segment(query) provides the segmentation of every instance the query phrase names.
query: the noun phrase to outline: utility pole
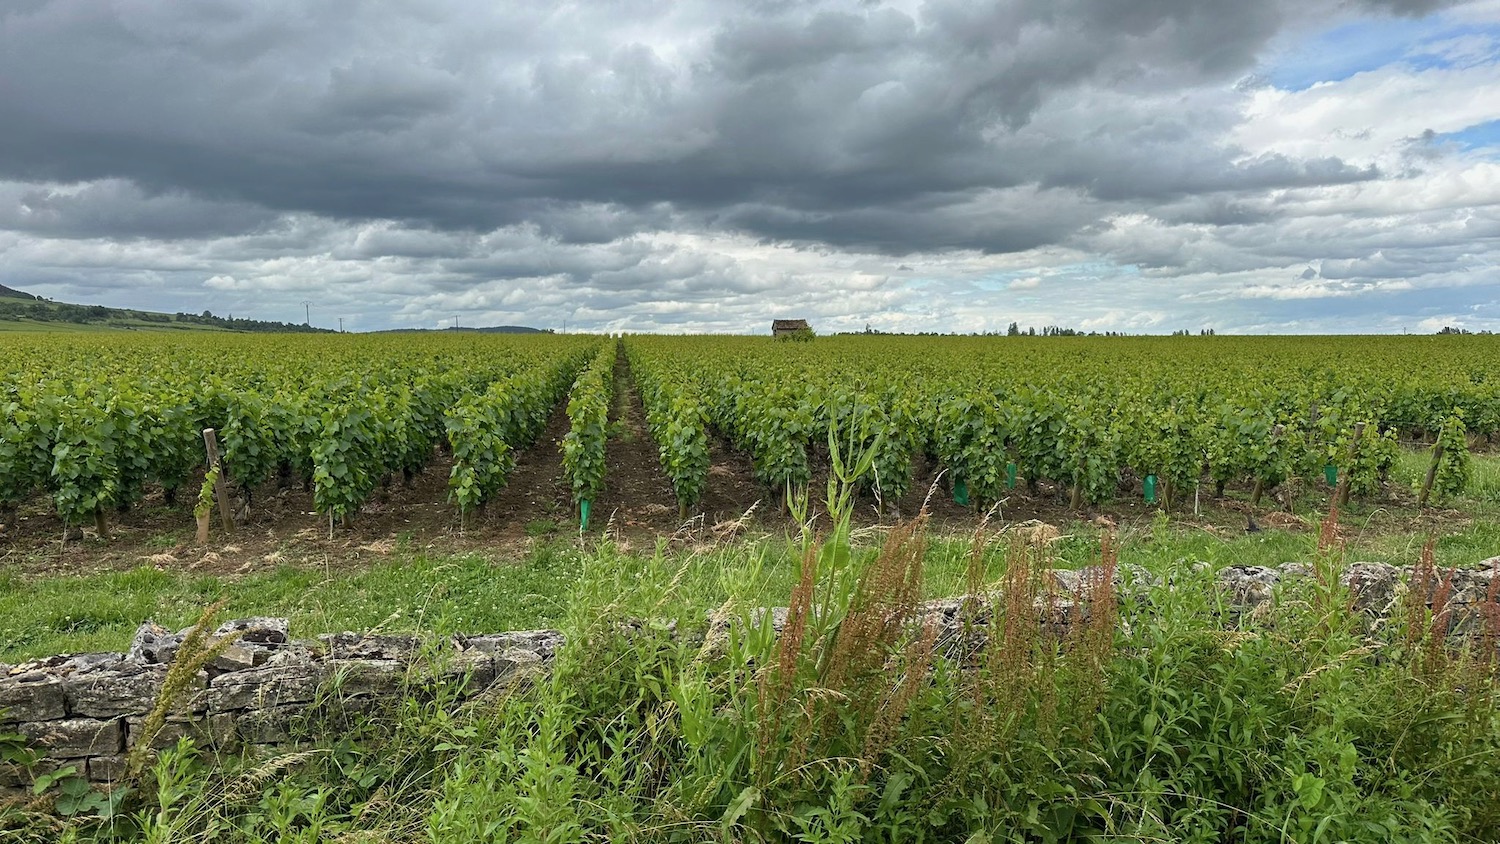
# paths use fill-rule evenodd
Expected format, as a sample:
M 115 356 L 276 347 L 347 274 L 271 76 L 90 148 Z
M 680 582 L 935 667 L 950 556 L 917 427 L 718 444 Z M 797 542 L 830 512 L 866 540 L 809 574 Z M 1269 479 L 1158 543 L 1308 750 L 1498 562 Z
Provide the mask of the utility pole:
M 305 310 L 305 324 L 310 326 L 310 310 L 311 300 L 304 300 L 303 302 Z
M 457 329 L 459 326 L 459 316 L 454 314 L 454 329 Z

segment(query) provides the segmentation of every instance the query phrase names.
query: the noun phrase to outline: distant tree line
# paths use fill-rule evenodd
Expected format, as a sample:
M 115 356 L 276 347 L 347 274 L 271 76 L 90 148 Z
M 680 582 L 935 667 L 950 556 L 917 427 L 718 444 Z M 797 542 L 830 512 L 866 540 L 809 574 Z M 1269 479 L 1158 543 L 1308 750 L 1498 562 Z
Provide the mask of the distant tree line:
M 1086 331 L 1056 326 L 1044 326 L 1040 331 L 1033 326 L 1023 330 L 1016 322 L 1012 322 L 1003 334 L 1007 336 L 1020 336 L 1119 337 L 1132 336 L 1124 332 L 1110 331 Z M 995 331 L 974 332 L 967 334 L 958 334 L 951 332 L 893 332 L 874 329 L 867 325 L 862 332 L 841 332 L 842 335 L 922 336 L 1001 336 L 1003 332 Z
M 331 333 L 329 329 L 317 328 L 308 325 L 216 316 L 207 310 L 198 315 L 184 313 L 170 314 L 110 308 L 98 305 L 80 305 L 39 300 L 19 300 L 0 300 L 0 319 L 27 319 L 44 322 L 109 325 L 131 321 L 172 325 L 193 325 L 245 332 L 278 332 Z

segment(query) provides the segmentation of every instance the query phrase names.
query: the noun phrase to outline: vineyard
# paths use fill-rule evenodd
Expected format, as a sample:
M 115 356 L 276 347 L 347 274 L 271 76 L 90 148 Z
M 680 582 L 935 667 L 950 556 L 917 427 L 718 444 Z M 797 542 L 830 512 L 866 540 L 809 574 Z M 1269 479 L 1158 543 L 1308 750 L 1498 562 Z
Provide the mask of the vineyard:
M 910 487 L 914 458 L 925 457 L 946 472 L 957 500 L 982 505 L 1012 494 L 1020 482 L 1034 495 L 1046 484 L 1065 493 L 1072 507 L 1135 494 L 1170 508 L 1205 483 L 1219 496 L 1232 484 L 1249 484 L 1254 503 L 1287 481 L 1329 483 L 1345 498 L 1376 494 L 1395 459 L 1398 439 L 1441 442 L 1425 494 L 1442 497 L 1463 489 L 1469 438 L 1491 442 L 1500 425 L 1500 343 L 1487 338 L 1243 338 L 838 338 L 810 344 L 776 343 L 755 338 L 631 338 L 626 344 L 666 467 L 682 505 L 694 503 L 705 485 L 704 440 L 714 430 L 752 458 L 756 478 L 770 490 L 793 488 L 809 483 L 814 451 L 833 434 L 860 450 L 875 449 L 871 494 L 898 500 Z
M 441 466 L 447 475 L 446 504 L 463 528 L 507 485 L 518 455 L 533 447 L 560 449 L 562 482 L 583 519 L 606 484 L 616 356 L 623 355 L 680 517 L 687 518 L 713 484 L 710 455 L 718 443 L 747 460 L 754 482 L 773 500 L 815 481 L 832 437 L 852 451 L 874 453 L 865 495 L 877 503 L 898 501 L 914 488 L 919 464 L 940 477 L 951 499 L 977 509 L 1009 496 L 1049 497 L 1076 509 L 1128 498 L 1170 509 L 1235 490 L 1258 507 L 1286 488 L 1324 489 L 1341 501 L 1375 500 L 1385 491 L 1400 440 L 1428 447 L 1432 462 L 1418 491 L 1422 502 L 1441 501 L 1464 489 L 1471 447 L 1488 448 L 1500 434 L 1500 342 L 1491 337 L 1201 338 L 978 338 L 836 337 L 798 344 L 748 337 L 446 336 L 52 336 L 14 334 L 0 343 L 0 508 L 46 500 L 63 525 L 89 525 L 106 538 L 113 518 L 151 493 L 202 518 L 213 502 L 204 431 L 212 428 L 228 490 L 247 509 L 270 489 L 302 486 L 330 531 L 356 517 L 374 494 Z M 565 411 L 568 431 L 555 446 L 536 442 L 550 418 Z
M 442 452 L 450 456 L 449 496 L 460 516 L 481 508 L 506 481 L 516 452 L 531 446 L 557 403 L 602 344 L 598 338 L 428 338 L 418 342 L 387 338 L 233 338 L 187 339 L 70 337 L 65 341 L 18 336 L 0 348 L 8 375 L 0 385 L 0 505 L 18 503 L 44 490 L 65 522 L 92 521 L 105 536 L 110 512 L 126 509 L 156 484 L 170 503 L 184 485 L 203 478 L 207 468 L 203 431 L 211 428 L 222 451 L 221 471 L 248 506 L 265 484 L 303 484 L 331 525 L 356 513 L 377 488 L 399 478 L 408 482 Z

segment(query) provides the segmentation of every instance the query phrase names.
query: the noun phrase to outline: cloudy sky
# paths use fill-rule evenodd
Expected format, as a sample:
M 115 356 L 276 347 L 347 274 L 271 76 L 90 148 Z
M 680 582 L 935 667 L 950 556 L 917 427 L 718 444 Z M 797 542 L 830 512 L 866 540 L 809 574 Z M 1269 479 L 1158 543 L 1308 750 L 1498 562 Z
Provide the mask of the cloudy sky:
M 314 324 L 358 329 L 504 324 L 588 330 L 766 332 L 773 317 L 808 317 L 819 330 L 978 331 L 1047 324 L 1148 333 L 1212 327 L 1222 332 L 1428 332 L 1445 325 L 1500 331 L 1500 0 L 1451 4 L 1418 0 L 612 0 L 571 4 L 537 0 L 5 0 L 0 6 L 0 283 L 64 301 L 301 322 L 309 300 Z

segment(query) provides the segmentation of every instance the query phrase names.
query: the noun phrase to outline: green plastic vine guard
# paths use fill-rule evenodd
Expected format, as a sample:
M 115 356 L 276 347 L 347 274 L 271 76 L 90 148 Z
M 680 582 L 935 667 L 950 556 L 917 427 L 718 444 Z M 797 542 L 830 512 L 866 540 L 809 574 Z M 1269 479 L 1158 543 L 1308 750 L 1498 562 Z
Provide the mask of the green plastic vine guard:
M 1337 468 L 1334 464 L 1329 464 L 1324 467 L 1325 480 L 1330 487 L 1337 485 Z
M 587 531 L 590 514 L 590 501 L 586 499 L 580 499 L 580 533 Z
M 955 502 L 966 507 L 969 503 L 969 493 L 966 481 L 962 480 L 955 481 L 953 493 Z
M 1006 485 L 1008 489 L 1014 489 L 1017 482 L 1017 464 L 1013 462 L 1009 462 L 1006 467 L 1007 476 Z
M 1146 503 L 1151 504 L 1156 503 L 1157 497 L 1157 477 L 1153 474 L 1148 474 L 1144 480 L 1144 499 Z

